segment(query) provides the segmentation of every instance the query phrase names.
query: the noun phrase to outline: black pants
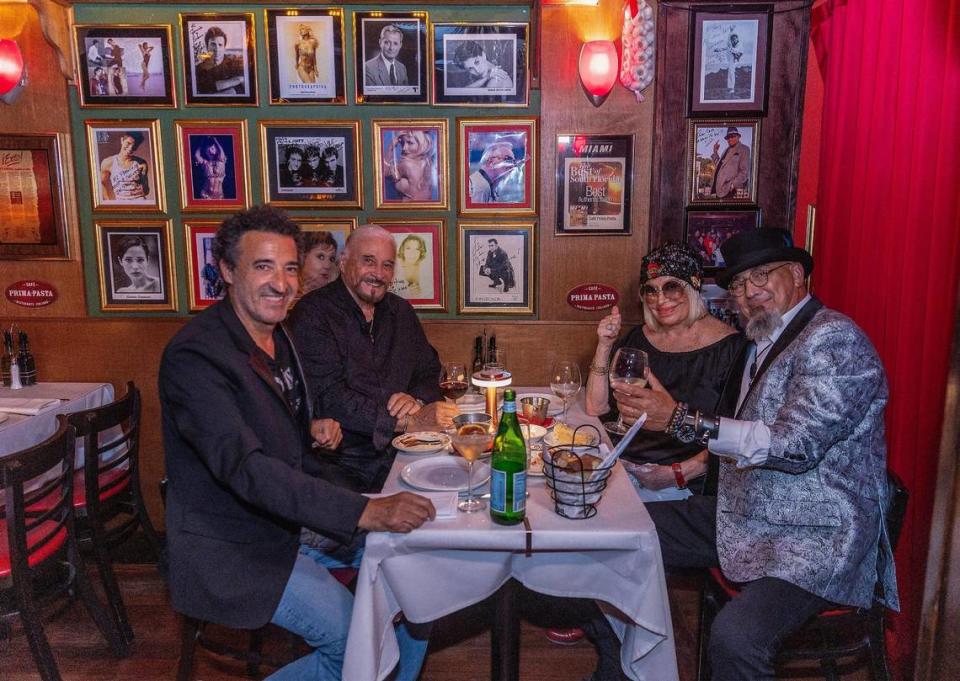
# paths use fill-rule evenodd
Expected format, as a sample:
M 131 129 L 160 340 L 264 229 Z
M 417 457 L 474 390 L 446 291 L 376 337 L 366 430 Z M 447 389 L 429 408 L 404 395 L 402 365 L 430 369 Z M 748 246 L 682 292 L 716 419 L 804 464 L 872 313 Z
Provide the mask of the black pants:
M 723 607 L 714 622 L 710 632 L 709 655 L 714 681 L 758 681 L 774 678 L 774 657 L 785 638 L 799 629 L 810 617 L 831 606 L 829 602 L 781 579 L 765 577 L 744 585 L 740 594 Z M 685 500 L 651 503 L 646 507 L 657 528 L 665 568 L 706 568 L 718 566 L 716 543 L 716 496 L 694 496 Z

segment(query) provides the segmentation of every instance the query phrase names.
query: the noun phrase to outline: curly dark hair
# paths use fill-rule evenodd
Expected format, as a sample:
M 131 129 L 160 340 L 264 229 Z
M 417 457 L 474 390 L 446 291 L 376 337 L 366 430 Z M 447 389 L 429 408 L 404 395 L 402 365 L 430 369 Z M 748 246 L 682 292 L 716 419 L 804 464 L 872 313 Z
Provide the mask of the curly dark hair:
M 223 260 L 232 271 L 236 266 L 238 254 L 238 244 L 243 235 L 250 231 L 259 231 L 273 233 L 292 237 L 297 243 L 299 248 L 301 231 L 299 226 L 289 218 L 284 211 L 268 206 L 255 206 L 247 210 L 240 211 L 224 221 L 214 237 L 211 248 L 212 255 L 218 264 Z

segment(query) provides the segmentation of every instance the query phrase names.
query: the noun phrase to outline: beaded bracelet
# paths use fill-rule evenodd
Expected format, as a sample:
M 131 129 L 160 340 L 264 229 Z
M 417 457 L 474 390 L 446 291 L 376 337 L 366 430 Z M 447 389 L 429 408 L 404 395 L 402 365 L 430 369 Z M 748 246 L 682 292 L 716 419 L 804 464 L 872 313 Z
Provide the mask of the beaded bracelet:
M 683 423 L 689 411 L 689 405 L 683 402 L 678 402 L 673 412 L 667 425 L 663 431 L 669 435 L 675 436 Z

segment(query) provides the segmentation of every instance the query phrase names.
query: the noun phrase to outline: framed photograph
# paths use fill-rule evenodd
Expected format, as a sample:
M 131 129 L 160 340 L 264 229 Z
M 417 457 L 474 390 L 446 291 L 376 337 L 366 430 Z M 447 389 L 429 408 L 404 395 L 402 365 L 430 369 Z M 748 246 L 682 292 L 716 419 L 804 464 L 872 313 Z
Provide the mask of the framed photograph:
M 428 13 L 424 11 L 404 12 L 353 12 L 354 22 L 354 32 L 356 100 L 357 104 L 426 104 L 428 100 L 427 73 L 427 35 Z
M 633 135 L 597 135 L 568 133 L 557 135 L 557 155 L 556 176 L 557 214 L 556 235 L 594 234 L 599 235 L 627 235 L 631 233 L 630 214 L 633 171 Z
M 172 108 L 176 106 L 172 67 L 171 30 L 169 25 L 108 26 L 102 25 L 75 25 L 74 30 L 75 50 L 77 57 L 77 77 L 81 108 L 108 108 L 121 107 Z
M 90 168 L 91 193 L 95 210 L 125 212 L 134 209 L 142 211 L 164 211 L 163 172 L 160 153 L 161 145 L 159 120 L 138 119 L 134 120 L 85 120 Z
M 265 13 L 270 81 L 270 104 L 324 103 L 329 104 L 345 104 L 344 69 L 343 10 L 339 8 L 311 8 L 307 9 L 266 9 Z
M 725 266 L 720 247 L 728 238 L 745 231 L 760 229 L 760 210 L 688 210 L 686 218 L 685 240 L 688 246 L 697 252 L 703 260 L 705 277 L 712 277 Z
M 464 314 L 534 314 L 534 242 L 535 222 L 520 223 L 458 223 L 458 312 Z
M 375 193 L 375 208 L 380 209 L 415 209 L 426 208 L 447 209 L 448 203 L 447 119 L 413 119 L 409 120 L 373 120 L 373 129 Z
M 250 198 L 247 127 L 246 120 L 222 121 L 192 120 L 175 121 L 178 142 L 177 146 L 180 182 L 181 209 L 185 212 L 244 209 L 250 205 Z
M 105 311 L 176 311 L 177 296 L 172 264 L 173 256 L 170 220 L 102 220 L 95 222 L 98 267 L 101 296 L 101 308 Z
M 202 105 L 223 105 L 254 106 L 258 104 L 256 79 L 257 75 L 255 48 L 254 17 L 253 13 L 222 14 L 216 13 L 188 14 L 180 13 L 180 19 L 184 64 L 184 79 L 185 99 L 187 106 Z
M 434 105 L 510 106 L 527 107 L 529 98 L 528 47 L 529 23 L 435 23 L 433 27 L 433 50 L 432 61 L 434 65 L 433 100 Z
M 693 47 L 691 74 L 690 113 L 718 114 L 728 112 L 764 114 L 767 106 L 769 51 L 772 20 L 772 5 L 758 11 L 693 11 L 691 43 Z
M 393 281 L 389 291 L 409 301 L 416 310 L 446 311 L 444 284 L 445 234 L 445 222 L 441 219 L 424 220 L 382 220 L 377 222 L 393 235 L 397 248 Z
M 69 254 L 59 137 L 55 134 L 32 134 L 28 135 L 0 134 L 0 249 L 0 260 L 33 259 L 67 259 Z
M 360 170 L 359 120 L 301 122 L 289 121 L 260 121 L 260 131 L 263 177 L 263 195 L 266 202 L 280 206 L 291 206 L 343 208 L 362 208 L 362 176 Z
M 755 203 L 757 194 L 758 145 L 760 133 L 760 119 L 732 120 L 691 120 L 689 141 L 690 203 L 732 204 Z
M 188 257 L 189 301 L 189 310 L 195 312 L 208 307 L 226 295 L 226 285 L 221 277 L 218 265 L 212 256 L 212 244 L 214 237 L 222 222 L 218 220 L 191 220 L 184 224 L 184 240 Z
M 492 119 L 458 119 L 458 172 L 459 212 L 463 214 L 534 215 L 536 211 L 537 163 L 537 118 Z

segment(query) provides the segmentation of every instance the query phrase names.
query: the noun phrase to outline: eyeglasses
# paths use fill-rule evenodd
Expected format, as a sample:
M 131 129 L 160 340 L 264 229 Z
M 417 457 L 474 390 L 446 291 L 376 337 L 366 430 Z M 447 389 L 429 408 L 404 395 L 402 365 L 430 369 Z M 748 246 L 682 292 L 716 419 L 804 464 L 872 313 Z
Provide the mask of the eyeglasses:
M 648 284 L 641 287 L 640 292 L 645 301 L 652 303 L 657 301 L 661 292 L 667 301 L 675 301 L 680 299 L 684 294 L 686 283 L 678 280 L 672 280 L 667 282 L 660 288 Z
M 754 269 L 749 272 L 748 275 L 736 278 L 728 285 L 728 292 L 735 296 L 743 295 L 747 279 L 756 286 L 760 287 L 766 285 L 770 274 L 775 271 L 793 263 L 787 262 L 769 269 Z

